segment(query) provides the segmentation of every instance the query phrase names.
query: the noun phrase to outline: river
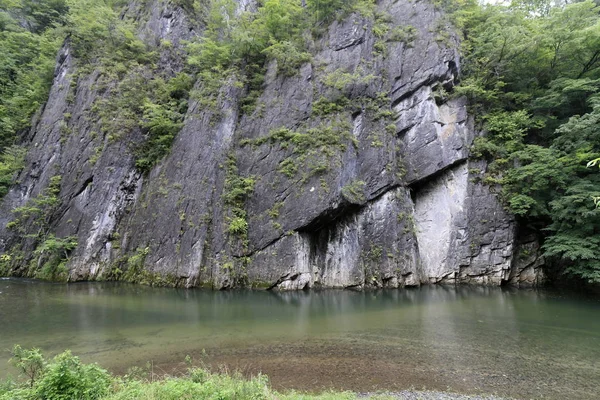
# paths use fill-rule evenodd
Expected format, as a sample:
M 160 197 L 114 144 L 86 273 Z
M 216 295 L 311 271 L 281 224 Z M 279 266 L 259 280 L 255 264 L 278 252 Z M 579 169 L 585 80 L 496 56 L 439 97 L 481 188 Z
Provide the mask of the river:
M 40 348 L 50 356 L 68 348 L 87 362 L 95 362 L 117 373 L 125 373 L 130 366 L 149 366 L 157 373 L 170 373 L 185 368 L 184 359 L 188 355 L 213 367 L 220 366 L 250 374 L 261 371 L 269 375 L 274 388 L 317 391 L 330 388 L 360 391 L 397 390 L 409 388 L 456 391 L 466 393 L 490 393 L 517 398 L 596 399 L 600 392 L 600 298 L 566 292 L 473 287 L 426 287 L 415 289 L 356 292 L 337 290 L 301 292 L 215 291 L 156 288 L 114 283 L 88 283 L 54 284 L 30 280 L 0 279 L 0 378 L 16 372 L 7 364 L 13 344 Z

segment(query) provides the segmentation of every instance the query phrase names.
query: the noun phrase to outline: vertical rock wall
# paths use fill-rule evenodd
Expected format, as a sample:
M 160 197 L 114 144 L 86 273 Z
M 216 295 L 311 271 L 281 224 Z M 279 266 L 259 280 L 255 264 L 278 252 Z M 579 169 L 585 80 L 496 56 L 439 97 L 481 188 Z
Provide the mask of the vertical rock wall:
M 191 101 L 184 122 L 169 155 L 145 177 L 136 171 L 128 142 L 142 140 L 142 132 L 127 132 L 127 140 L 113 140 L 94 133 L 102 131 L 101 122 L 85 118 L 95 100 L 106 95 L 96 89 L 97 71 L 74 78 L 77 68 L 66 44 L 59 57 L 51 95 L 26 140 L 30 149 L 25 170 L 0 207 L 0 244 L 7 251 L 15 240 L 4 226 L 11 218 L 10 210 L 42 192 L 56 171 L 63 177 L 58 211 L 52 216 L 51 229 L 58 237 L 76 235 L 79 243 L 69 262 L 71 280 L 117 278 L 114 272 L 133 267 L 127 261 L 137 256 L 141 274 L 153 283 L 220 288 L 240 286 L 286 289 L 317 287 L 401 287 L 431 283 L 538 284 L 542 260 L 527 256 L 534 242 L 519 242 L 520 258 L 515 259 L 515 222 L 488 187 L 477 181 L 484 164 L 469 161 L 469 148 L 476 134 L 466 110 L 465 100 L 449 97 L 459 72 L 458 44 L 443 14 L 428 2 L 382 0 L 377 9 L 390 17 L 390 28 L 411 28 L 415 34 L 410 40 L 381 42 L 373 33 L 373 21 L 357 14 L 332 23 L 325 33 L 308 44 L 313 59 L 291 76 L 281 75 L 275 62 L 269 66 L 262 92 L 253 111 L 242 113 L 239 102 L 245 94 L 230 76 L 224 79 L 216 109 L 201 108 L 199 101 Z M 152 44 L 168 38 L 174 48 L 160 53 L 160 66 L 170 74 L 182 70 L 181 42 L 201 35 L 201 30 L 185 11 L 169 3 L 156 0 L 145 5 L 132 2 L 127 12 L 140 14 L 140 37 Z M 223 198 L 228 189 L 226 181 L 232 159 L 240 176 L 254 180 L 253 190 L 244 203 L 248 227 L 246 237 L 240 239 L 227 230 L 231 213 Z M 326 113 L 319 104 L 341 100 L 349 104 L 340 112 Z M 330 81 L 350 77 L 342 88 L 332 88 Z M 252 8 L 252 3 L 242 2 L 240 8 Z M 69 101 L 69 90 L 74 91 L 74 101 Z

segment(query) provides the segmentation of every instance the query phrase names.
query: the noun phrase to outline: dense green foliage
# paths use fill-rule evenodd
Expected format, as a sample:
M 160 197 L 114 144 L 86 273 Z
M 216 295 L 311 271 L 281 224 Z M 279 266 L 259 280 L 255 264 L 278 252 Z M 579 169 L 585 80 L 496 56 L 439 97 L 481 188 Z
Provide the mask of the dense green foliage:
M 64 0 L 35 1 L 31 0 L 0 0 L 0 150 L 14 143 L 17 131 L 27 127 L 31 116 L 46 99 L 52 79 L 55 59 L 61 40 L 55 33 L 55 27 L 64 22 L 61 16 L 67 6 Z
M 30 254 L 14 249 L 0 257 L 0 274 L 5 274 L 13 268 L 20 266 L 26 261 L 28 266 L 22 275 L 56 281 L 66 281 L 68 277 L 66 266 L 71 251 L 77 247 L 77 241 L 76 237 L 57 238 L 54 234 L 50 233 L 50 221 L 59 203 L 59 196 L 61 181 L 61 176 L 57 175 L 50 179 L 49 185 L 43 192 L 29 200 L 26 204 L 13 210 L 14 219 L 7 224 L 7 228 L 12 230 L 16 234 L 20 236 L 24 243 L 31 241 L 36 247 Z
M 66 265 L 71 251 L 77 247 L 77 238 L 73 236 L 62 238 L 58 238 L 52 234 L 48 234 L 40 244 L 36 248 L 33 253 L 34 258 L 33 265 L 30 271 L 35 271 L 36 278 L 54 281 L 68 281 L 68 273 Z
M 62 178 L 58 175 L 51 178 L 48 186 L 44 192 L 33 198 L 23 206 L 17 208 L 13 210 L 15 217 L 6 227 L 22 233 L 28 232 L 37 231 L 34 235 L 37 237 L 45 236 L 48 232 L 49 226 L 49 220 L 59 201 L 58 196 Z
M 173 140 L 183 125 L 183 120 L 188 104 L 187 100 L 193 81 L 187 73 L 183 72 L 167 80 L 159 78 L 153 79 L 146 89 L 152 88 L 151 97 L 146 97 L 141 104 L 142 116 L 139 124 L 147 133 L 148 139 L 136 149 L 136 166 L 143 171 L 148 171 L 155 163 L 163 158 L 170 150 Z
M 190 76 L 184 73 L 173 76 L 162 76 L 156 69 L 157 51 L 140 40 L 136 33 L 137 23 L 118 14 L 125 3 L 119 0 L 0 0 L 0 153 L 0 196 L 4 195 L 22 164 L 13 162 L 17 149 L 4 150 L 18 141 L 19 133 L 30 125 L 31 118 L 47 98 L 53 75 L 57 52 L 62 43 L 66 41 L 76 58 L 78 75 L 95 69 L 101 72 L 98 89 L 108 89 L 108 95 L 98 99 L 91 118 L 101 120 L 105 132 L 112 139 L 125 138 L 133 129 L 140 128 L 147 138 L 135 146 L 136 166 L 145 172 L 168 153 L 172 140 L 180 128 L 183 116 L 187 109 L 187 99 L 192 83 Z M 76 87 L 77 74 L 71 84 Z M 95 163 L 96 155 L 89 163 Z
M 17 172 L 23 168 L 25 153 L 25 149 L 21 147 L 14 145 L 4 149 L 4 150 L 0 155 L 0 199 L 7 194 L 10 186 L 14 183 Z
M 169 152 L 173 139 L 180 129 L 188 105 L 187 99 L 194 80 L 184 71 L 170 73 L 162 71 L 157 66 L 158 54 L 161 48 L 170 48 L 170 43 L 162 43 L 158 46 L 152 46 L 141 41 L 136 33 L 137 23 L 127 18 L 120 18 L 116 9 L 122 6 L 121 2 L 88 2 L 84 0 L 73 3 L 69 17 L 68 33 L 70 43 L 79 62 L 80 73 L 95 69 L 102 73 L 97 87 L 106 91 L 106 95 L 96 98 L 91 118 L 101 121 L 102 131 L 111 141 L 131 139 L 131 133 L 140 130 L 144 135 L 144 139 L 133 144 L 136 167 L 143 172 L 147 172 Z M 95 164 L 96 158 L 91 158 L 90 163 Z
M 39 349 L 24 349 L 17 345 L 13 349 L 13 355 L 11 362 L 26 379 L 23 385 L 11 384 L 4 385 L 5 394 L 0 388 L 0 399 L 29 399 L 65 400 L 78 399 L 87 400 L 98 399 L 108 395 L 113 379 L 107 371 L 94 364 L 82 364 L 78 357 L 74 356 L 68 351 L 58 355 L 50 361 L 46 361 Z
M 46 100 L 52 80 L 56 54 L 61 43 L 61 37 L 56 35 L 56 29 L 64 23 L 64 14 L 67 8 L 66 0 L 0 0 L 0 199 L 6 194 L 16 175 L 23 165 L 24 151 L 16 146 L 18 133 L 29 126 L 31 117 Z
M 12 352 L 12 357 L 10 361 L 13 366 L 17 368 L 22 375 L 27 378 L 27 384 L 32 388 L 35 382 L 42 372 L 44 367 L 44 358 L 40 350 L 36 348 L 30 349 L 24 349 L 19 345 L 14 345 Z
M 78 58 L 86 62 L 99 61 L 103 58 L 110 58 L 112 62 L 136 60 L 144 56 L 144 45 L 137 39 L 127 21 L 120 18 L 114 8 L 123 3 L 116 0 L 0 0 L 0 150 L 15 142 L 19 131 L 29 126 L 31 117 L 46 100 L 53 77 L 56 56 L 59 48 L 67 37 Z
M 250 400 L 310 400 L 357 399 L 358 395 L 347 392 L 328 392 L 316 395 L 312 395 L 293 392 L 279 393 L 272 390 L 266 376 L 262 375 L 246 379 L 240 373 L 212 372 L 207 367 L 189 367 L 186 373 L 176 377 L 164 376 L 159 378 L 151 371 L 146 371 L 141 368 L 132 368 L 128 374 L 123 377 L 115 377 L 95 364 L 84 364 L 68 351 L 58 355 L 49 361 L 45 360 L 39 349 L 24 349 L 17 345 L 13 350 L 12 364 L 17 368 L 23 379 L 21 383 L 9 381 L 0 382 L 0 400 L 69 400 L 73 399 L 90 400 L 98 399 L 115 400 L 153 399 L 160 400 L 202 399 L 212 400 L 225 399 Z M 379 400 L 389 399 L 393 397 L 383 395 L 370 397 Z
M 456 93 L 469 96 L 474 111 L 487 134 L 475 142 L 474 155 L 491 161 L 486 180 L 489 184 L 501 184 L 501 194 L 509 209 L 520 218 L 522 224 L 541 233 L 545 239 L 543 248 L 549 262 L 567 273 L 591 282 L 600 282 L 600 212 L 593 202 L 600 194 L 600 174 L 597 169 L 587 168 L 588 162 L 600 156 L 600 9 L 591 0 L 555 7 L 546 1 L 515 1 L 510 6 L 465 4 L 455 10 L 453 17 L 465 36 L 464 47 L 464 78 Z

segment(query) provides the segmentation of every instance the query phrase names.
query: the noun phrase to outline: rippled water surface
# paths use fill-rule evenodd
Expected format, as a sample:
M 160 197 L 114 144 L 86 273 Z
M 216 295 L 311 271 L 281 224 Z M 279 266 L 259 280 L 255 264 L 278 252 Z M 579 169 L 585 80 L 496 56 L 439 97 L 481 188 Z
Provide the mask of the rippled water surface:
M 204 361 L 213 366 L 226 366 L 249 374 L 261 371 L 269 375 L 274 387 L 313 390 L 331 388 L 364 391 L 422 388 L 475 393 L 484 392 L 519 398 L 590 399 L 600 397 L 600 299 L 550 291 L 504 290 L 499 288 L 443 287 L 369 292 L 325 291 L 288 293 L 237 291 L 225 292 L 149 288 L 124 284 L 98 283 L 54 284 L 25 280 L 2 279 L 0 288 L 0 377 L 15 373 L 6 363 L 12 344 L 41 347 L 50 356 L 68 348 L 85 361 L 95 361 L 118 373 L 133 365 L 143 366 L 151 360 L 155 371 L 171 372 L 180 367 L 187 354 L 199 360 L 205 348 Z

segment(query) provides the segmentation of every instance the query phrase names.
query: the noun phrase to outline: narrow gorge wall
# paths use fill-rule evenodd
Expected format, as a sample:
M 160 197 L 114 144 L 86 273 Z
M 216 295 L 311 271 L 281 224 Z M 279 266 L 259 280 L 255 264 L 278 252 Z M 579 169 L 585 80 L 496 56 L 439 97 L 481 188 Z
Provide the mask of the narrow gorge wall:
M 79 73 L 67 41 L 59 56 L 50 97 L 25 140 L 29 148 L 26 167 L 1 207 L 0 246 L 7 252 L 19 240 L 6 225 L 12 218 L 10 210 L 41 194 L 55 174 L 62 176 L 58 207 L 51 220 L 51 230 L 57 237 L 76 236 L 78 244 L 68 263 L 70 280 L 119 279 L 136 267 L 135 276 L 148 283 L 224 288 L 240 286 L 287 289 L 318 287 L 403 287 L 430 283 L 537 284 L 542 278 L 535 240 L 518 238 L 514 219 L 506 213 L 491 189 L 479 181 L 486 165 L 469 159 L 469 149 L 476 134 L 464 100 L 449 95 L 457 82 L 460 66 L 458 43 L 445 16 L 427 1 L 381 0 L 377 9 L 389 16 L 389 27 L 412 27 L 410 39 L 383 41 L 373 34 L 373 20 L 354 14 L 332 23 L 322 36 L 312 40 L 309 47 L 312 59 L 291 76 L 279 73 L 276 61 L 270 64 L 254 111 L 243 113 L 240 103 L 246 94 L 233 77 L 224 77 L 217 106 L 210 109 L 193 97 L 169 155 L 145 176 L 136 170 L 130 143 L 144 141 L 144 132 L 134 129 L 117 139 L 101 134 L 103 121 L 89 117 L 95 101 L 110 93 L 99 89 L 100 71 Z M 202 26 L 182 9 L 167 2 L 155 0 L 142 7 L 134 2 L 126 12 L 135 13 L 146 6 L 139 34 L 147 42 L 169 41 L 173 46 L 159 55 L 162 68 L 176 72 L 183 68 L 182 42 L 202 34 Z M 247 232 L 240 237 L 227 228 L 232 218 L 231 206 L 224 201 L 233 175 L 253 180 L 253 188 L 242 204 L 247 216 Z M 346 106 L 334 112 L 320 107 L 343 100 Z M 23 273 L 24 269 L 15 264 L 13 274 Z

